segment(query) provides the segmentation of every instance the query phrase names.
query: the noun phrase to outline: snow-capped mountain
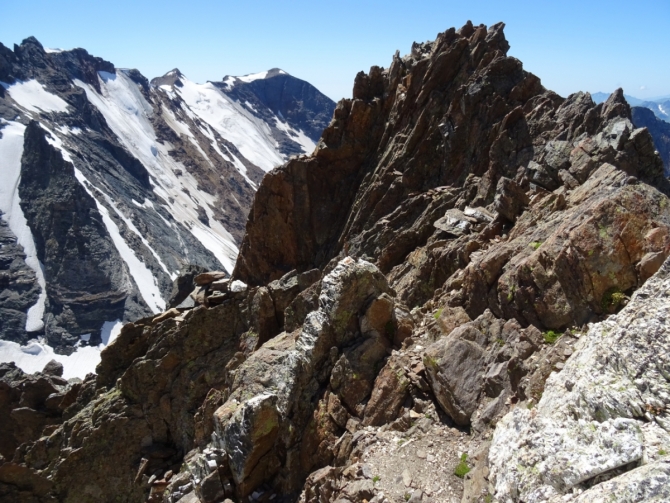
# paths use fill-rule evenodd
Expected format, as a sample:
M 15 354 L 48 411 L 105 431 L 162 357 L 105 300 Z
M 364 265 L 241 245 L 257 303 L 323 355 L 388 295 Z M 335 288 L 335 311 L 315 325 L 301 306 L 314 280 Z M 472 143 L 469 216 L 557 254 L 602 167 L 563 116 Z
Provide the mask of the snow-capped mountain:
M 83 50 L 46 50 L 32 37 L 10 50 L 0 44 L 0 209 L 2 216 L 0 224 L 0 338 L 21 343 L 42 335 L 52 347 L 69 353 L 76 345 L 106 343 L 124 322 L 164 310 L 175 278 L 187 263 L 232 272 L 253 195 L 264 173 L 285 162 L 291 155 L 310 153 L 333 113 L 334 103 L 309 84 L 276 69 L 258 74 L 199 84 L 189 80 L 176 69 L 150 82 L 136 70 L 117 69 L 114 65 Z M 10 351 L 6 342 L 0 353 Z

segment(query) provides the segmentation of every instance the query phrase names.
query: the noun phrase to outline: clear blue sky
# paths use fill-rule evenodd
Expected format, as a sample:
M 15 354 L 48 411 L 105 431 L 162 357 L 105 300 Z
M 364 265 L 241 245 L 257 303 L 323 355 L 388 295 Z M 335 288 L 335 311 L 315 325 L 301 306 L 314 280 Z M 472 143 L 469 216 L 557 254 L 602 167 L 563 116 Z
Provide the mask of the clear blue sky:
M 4 0 L 0 13 L 0 43 L 10 46 L 33 34 L 47 47 L 64 48 L 82 47 L 122 68 L 132 66 L 151 79 L 177 67 L 193 81 L 219 80 L 225 75 L 243 75 L 277 67 L 310 82 L 333 99 L 350 96 L 355 74 L 375 64 L 387 67 L 395 50 L 408 54 L 412 42 L 430 40 L 450 26 L 461 27 L 469 18 L 476 24 L 504 21 L 512 55 L 520 59 L 526 69 L 541 77 L 544 86 L 564 95 L 580 90 L 609 92 L 622 86 L 626 93 L 640 98 L 670 95 L 670 0 L 639 0 L 635 2 L 614 0 L 517 1 L 451 0 L 322 1 L 200 0 L 177 1 Z

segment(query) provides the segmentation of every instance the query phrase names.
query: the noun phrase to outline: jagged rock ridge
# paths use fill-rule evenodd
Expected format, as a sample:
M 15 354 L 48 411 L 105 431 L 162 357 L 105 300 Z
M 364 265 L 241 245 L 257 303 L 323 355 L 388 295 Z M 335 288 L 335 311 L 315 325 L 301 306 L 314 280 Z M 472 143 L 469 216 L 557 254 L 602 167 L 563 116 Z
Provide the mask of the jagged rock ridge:
M 619 90 L 600 106 L 582 92 L 564 99 L 543 88 L 538 78 L 524 71 L 519 61 L 508 56 L 502 23 L 488 28 L 470 24 L 439 34 L 434 42 L 413 45 L 411 54 L 356 78 L 352 100 L 341 100 L 313 155 L 294 159 L 266 175 L 256 195 L 233 278 L 210 272 L 194 277 L 193 308 L 182 307 L 128 324 L 105 351 L 96 375 L 81 383 L 82 394 L 54 420 L 56 428 L 20 446 L 0 469 L 0 494 L 12 495 L 23 489 L 40 501 L 108 501 L 219 502 L 225 500 L 330 502 L 458 500 L 469 501 L 522 501 L 518 488 L 555 487 L 551 497 L 580 497 L 555 477 L 538 476 L 521 449 L 505 448 L 504 455 L 519 456 L 526 472 L 489 450 L 492 431 L 496 443 L 515 417 L 538 416 L 538 423 L 520 421 L 520 428 L 551 427 L 553 406 L 570 386 L 560 375 L 580 361 L 586 373 L 597 363 L 608 376 L 625 368 L 586 350 L 595 347 L 617 353 L 630 347 L 595 340 L 596 322 L 629 324 L 628 314 L 645 299 L 645 280 L 653 292 L 662 291 L 668 266 L 658 271 L 670 252 L 670 208 L 662 164 L 647 130 L 633 127 L 630 109 Z M 594 451 L 587 470 L 569 470 L 560 460 L 571 459 L 578 444 L 558 435 L 559 451 L 542 450 L 575 484 L 588 484 L 593 494 L 616 498 L 618 487 L 634 487 L 638 480 L 665 480 L 666 465 L 647 463 L 635 445 L 620 459 L 646 464 L 640 469 Z M 659 440 L 666 436 L 664 367 L 637 365 L 627 373 L 642 371 L 647 418 Z M 633 422 L 614 419 L 613 410 L 594 415 L 603 446 L 608 436 L 640 437 Z M 667 302 L 661 297 L 649 317 L 661 318 Z M 573 389 L 587 389 L 590 381 L 581 375 Z M 631 361 L 645 360 L 646 348 Z M 651 319 L 635 326 L 657 326 Z

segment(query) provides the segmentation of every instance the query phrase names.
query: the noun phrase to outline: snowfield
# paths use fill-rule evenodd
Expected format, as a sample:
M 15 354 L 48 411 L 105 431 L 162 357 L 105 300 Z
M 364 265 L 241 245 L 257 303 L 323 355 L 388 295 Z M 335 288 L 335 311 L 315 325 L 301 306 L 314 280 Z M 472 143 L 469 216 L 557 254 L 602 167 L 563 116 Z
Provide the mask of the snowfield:
M 46 91 L 42 85 L 35 80 L 31 80 L 24 82 L 20 81 L 11 85 L 1 82 L 0 83 L 7 91 L 11 97 L 18 105 L 27 110 L 33 112 L 68 112 L 68 104 L 61 98 Z
M 40 331 L 43 327 L 43 317 L 46 299 L 46 284 L 44 275 L 38 259 L 34 239 L 21 208 L 18 190 L 21 168 L 21 158 L 23 151 L 23 141 L 25 128 L 22 124 L 10 122 L 1 129 L 2 135 L 0 139 L 0 158 L 2 162 L 2 183 L 0 183 L 0 210 L 3 214 L 2 218 L 8 223 L 9 227 L 16 237 L 19 244 L 23 247 L 26 258 L 26 264 L 35 271 L 41 291 L 37 302 L 27 311 L 26 332 Z
M 154 192 L 162 198 L 177 221 L 184 223 L 194 236 L 231 272 L 237 256 L 238 249 L 230 233 L 214 218 L 211 206 L 216 204 L 217 198 L 199 189 L 197 181 L 182 164 L 174 160 L 169 154 L 169 148 L 157 141 L 155 133 L 149 119 L 153 113 L 153 109 L 140 92 L 137 85 L 122 70 L 114 74 L 99 72 L 102 95 L 98 94 L 92 87 L 81 81 L 75 79 L 75 84 L 85 90 L 89 100 L 102 113 L 110 127 L 125 147 L 145 166 L 154 183 Z M 210 220 L 210 227 L 204 225 L 198 218 L 198 207 L 202 207 Z
M 101 360 L 100 352 L 117 337 L 123 325 L 119 320 L 105 322 L 102 328 L 102 335 L 103 343 L 97 346 L 80 346 L 70 355 L 58 355 L 44 341 L 34 340 L 23 346 L 11 341 L 0 340 L 0 363 L 13 362 L 22 370 L 27 373 L 40 372 L 49 361 L 55 360 L 63 364 L 64 370 L 63 375 L 64 379 L 77 378 L 83 379 L 88 373 L 95 373 L 95 369 Z

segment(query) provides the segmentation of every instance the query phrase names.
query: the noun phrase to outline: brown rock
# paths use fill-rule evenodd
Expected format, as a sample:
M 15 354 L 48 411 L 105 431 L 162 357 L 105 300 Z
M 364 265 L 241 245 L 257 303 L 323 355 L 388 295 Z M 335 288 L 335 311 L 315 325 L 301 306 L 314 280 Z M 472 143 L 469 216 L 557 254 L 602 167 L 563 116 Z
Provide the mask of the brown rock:
M 661 266 L 665 260 L 666 256 L 663 252 L 652 252 L 644 255 L 640 261 L 639 266 L 640 281 L 645 281 L 658 271 Z
M 174 318 L 180 315 L 181 313 L 176 308 L 172 308 L 156 316 L 152 319 L 152 323 L 155 324 L 159 323 L 167 319 Z
M 394 313 L 394 299 L 387 294 L 382 294 L 381 296 L 373 300 L 361 321 L 361 330 L 363 333 L 374 332 L 379 335 L 391 339 L 396 331 L 395 325 L 393 317 Z
M 209 284 L 215 281 L 224 279 L 228 276 L 226 272 L 222 271 L 210 271 L 208 272 L 201 273 L 194 277 L 194 281 L 195 285 L 200 286 L 204 286 Z
M 54 375 L 52 376 L 62 377 L 64 370 L 62 363 L 55 360 L 52 360 L 47 363 L 42 371 L 43 374 Z
M 396 419 L 400 410 L 408 395 L 410 382 L 403 368 L 408 364 L 402 357 L 391 357 L 379 374 L 375 380 L 372 392 L 369 400 L 365 408 L 363 424 L 365 425 L 380 426 L 388 423 Z
M 459 306 L 453 307 L 447 306 L 438 310 L 437 323 L 440 330 L 443 335 L 448 335 L 456 328 L 471 321 L 471 319 L 463 308 Z
M 529 203 L 529 198 L 520 186 L 512 180 L 505 177 L 501 177 L 497 184 L 494 202 L 495 208 L 497 212 L 513 223 L 522 212 Z

